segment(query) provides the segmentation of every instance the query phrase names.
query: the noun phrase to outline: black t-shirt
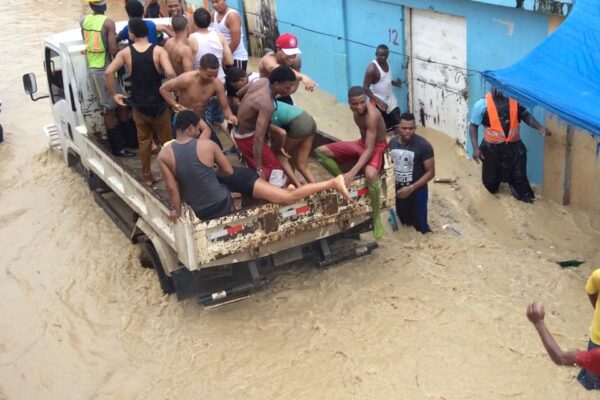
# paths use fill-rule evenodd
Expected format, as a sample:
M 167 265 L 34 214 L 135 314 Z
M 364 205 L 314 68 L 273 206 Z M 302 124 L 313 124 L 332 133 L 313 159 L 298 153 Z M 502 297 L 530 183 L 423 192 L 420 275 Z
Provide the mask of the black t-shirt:
M 510 128 L 510 119 L 509 100 L 507 97 L 503 97 L 500 99 L 494 99 L 494 100 L 500 121 L 505 134 L 507 136 Z M 519 122 L 526 118 L 529 113 L 525 108 L 519 104 L 518 107 L 518 118 Z M 483 116 L 482 123 L 485 127 L 490 127 L 490 122 L 487 109 Z
M 434 157 L 434 150 L 430 143 L 420 135 L 415 134 L 408 143 L 404 144 L 400 142 L 399 136 L 395 136 L 391 139 L 389 144 L 390 152 L 394 165 L 396 186 L 399 187 L 407 186 L 419 180 L 425 173 L 424 161 Z M 425 185 L 417 190 L 427 190 L 427 185 Z

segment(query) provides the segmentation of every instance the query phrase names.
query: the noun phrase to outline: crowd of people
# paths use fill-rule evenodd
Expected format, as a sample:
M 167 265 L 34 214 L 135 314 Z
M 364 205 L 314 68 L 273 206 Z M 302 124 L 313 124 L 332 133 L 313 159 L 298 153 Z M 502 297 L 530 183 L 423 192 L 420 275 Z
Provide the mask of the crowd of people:
M 396 189 L 396 212 L 401 222 L 424 234 L 430 232 L 427 214 L 428 184 L 435 176 L 434 148 L 425 138 L 417 134 L 414 114 L 400 111 L 393 89 L 402 85 L 401 79 L 393 79 L 387 46 L 379 44 L 365 71 L 363 85 L 351 87 L 348 92 L 348 103 L 360 136 L 357 140 L 330 143 L 313 149 L 313 139 L 317 130 L 315 119 L 295 104 L 292 96 L 301 83 L 310 92 L 317 84 L 301 70 L 301 52 L 295 35 L 284 33 L 276 39 L 275 48 L 260 59 L 257 72 L 248 72 L 248 53 L 244 46 L 240 15 L 223 0 L 212 0 L 213 14 L 202 7 L 186 16 L 179 0 L 165 0 L 171 25 L 158 25 L 142 17 L 162 17 L 157 0 L 148 0 L 144 6 L 139 0 L 127 0 L 125 7 L 129 18 L 128 24 L 120 33 L 106 14 L 106 1 L 88 0 L 92 13 L 83 17 L 81 23 L 91 83 L 97 100 L 102 107 L 109 145 L 116 157 L 136 156 L 127 147 L 138 147 L 145 183 L 152 186 L 160 179 L 151 173 L 152 152 L 158 153 L 157 159 L 172 207 L 170 216 L 175 223 L 180 216 L 183 201 L 189 205 L 199 219 L 207 220 L 225 215 L 232 211 L 232 193 L 280 204 L 291 204 L 320 191 L 333 189 L 349 200 L 348 187 L 359 174 L 364 174 L 373 211 L 374 237 L 380 239 L 384 231 L 379 210 L 381 191 L 380 176 L 385 153 L 389 152 L 394 166 Z M 489 192 L 496 193 L 502 182 L 507 182 L 516 200 L 531 203 L 535 198 L 526 173 L 527 151 L 520 137 L 520 122 L 525 122 L 545 137 L 551 134 L 523 107 L 493 87 L 472 109 L 469 128 L 474 160 L 482 163 L 482 183 Z M 578 365 L 583 368 L 577 378 L 586 389 L 600 389 L 600 312 L 596 306 L 600 289 L 600 270 L 596 270 L 588 280 L 586 290 L 595 311 L 587 351 L 563 351 L 545 326 L 543 305 L 535 303 L 529 304 L 526 315 L 536 329 L 552 360 L 559 365 Z M 233 167 L 214 128 L 220 124 L 228 133 L 248 168 Z M 311 151 L 333 178 L 319 182 L 307 164 Z M 129 86 L 126 91 L 119 82 L 124 68 L 129 76 Z M 130 43 L 120 50 L 119 43 L 125 40 Z M 483 127 L 483 138 L 479 140 L 479 125 Z M 394 134 L 388 143 L 388 132 Z

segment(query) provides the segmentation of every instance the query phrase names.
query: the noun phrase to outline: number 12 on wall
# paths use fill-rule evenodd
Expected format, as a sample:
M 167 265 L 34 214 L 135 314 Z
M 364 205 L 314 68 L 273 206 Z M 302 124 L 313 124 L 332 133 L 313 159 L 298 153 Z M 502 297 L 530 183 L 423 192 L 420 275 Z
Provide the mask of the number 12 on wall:
M 389 28 L 388 31 L 389 43 L 395 45 L 395 46 L 399 46 L 398 37 L 398 32 L 397 30 L 393 28 Z

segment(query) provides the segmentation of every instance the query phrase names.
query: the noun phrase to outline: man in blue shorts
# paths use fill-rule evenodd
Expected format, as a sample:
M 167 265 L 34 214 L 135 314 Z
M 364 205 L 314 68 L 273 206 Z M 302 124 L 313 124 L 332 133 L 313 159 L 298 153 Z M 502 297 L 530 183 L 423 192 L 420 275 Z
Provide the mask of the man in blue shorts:
M 402 225 L 412 225 L 415 229 L 424 234 L 430 232 L 427 218 L 428 188 L 427 184 L 435 175 L 434 151 L 430 143 L 424 138 L 416 133 L 415 119 L 413 113 L 403 113 L 400 117 L 400 123 L 394 129 L 396 135 L 389 142 L 390 153 L 394 162 L 396 189 L 396 210 Z

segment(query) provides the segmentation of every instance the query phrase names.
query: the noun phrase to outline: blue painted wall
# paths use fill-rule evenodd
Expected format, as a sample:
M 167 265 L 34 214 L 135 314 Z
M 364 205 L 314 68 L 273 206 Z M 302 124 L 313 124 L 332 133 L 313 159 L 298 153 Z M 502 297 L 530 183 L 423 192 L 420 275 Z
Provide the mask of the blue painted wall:
M 315 79 L 321 88 L 334 94 L 340 102 L 345 102 L 347 90 L 351 85 L 362 85 L 365 69 L 374 56 L 375 47 L 381 43 L 387 44 L 392 52 L 390 60 L 394 77 L 400 77 L 404 82 L 401 89 L 395 89 L 402 110 L 408 109 L 406 77 L 404 7 L 424 9 L 465 17 L 467 25 L 467 64 L 469 69 L 480 71 L 505 67 L 514 63 L 528 53 L 547 37 L 549 15 L 514 8 L 514 0 L 492 0 L 488 2 L 465 0 L 320 0 L 277 0 L 277 12 L 280 32 L 290 32 L 297 35 L 303 55 L 303 71 Z M 528 149 L 528 175 L 533 183 L 541 184 L 543 177 L 543 139 L 534 131 L 523 125 L 522 132 L 523 140 Z M 489 89 L 478 73 L 474 72 L 468 76 L 469 108 Z M 512 3 L 511 8 L 492 4 L 497 2 Z M 544 121 L 542 111 L 534 113 L 539 121 Z

